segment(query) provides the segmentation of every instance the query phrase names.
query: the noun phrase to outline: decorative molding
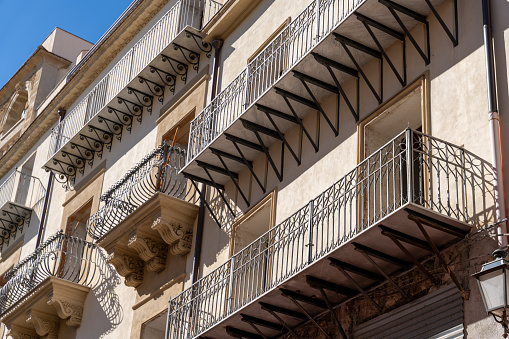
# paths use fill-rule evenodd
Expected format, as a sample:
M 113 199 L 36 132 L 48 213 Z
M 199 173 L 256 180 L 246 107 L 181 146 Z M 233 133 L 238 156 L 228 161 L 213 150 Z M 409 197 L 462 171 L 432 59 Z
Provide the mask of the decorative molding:
M 9 330 L 6 335 L 8 338 L 9 336 L 15 339 L 39 339 L 39 337 L 35 331 L 27 328 L 12 324 L 11 327 L 7 326 L 8 330 Z
M 125 278 L 125 285 L 132 287 L 136 287 L 140 285 L 143 281 L 144 265 L 143 261 L 137 259 L 129 255 L 125 254 L 117 254 L 113 252 L 108 255 L 107 262 L 113 265 L 119 274 Z
M 31 323 L 34 327 L 36 332 L 39 336 L 43 336 L 48 339 L 58 339 L 58 335 L 60 323 L 59 319 L 53 316 L 38 311 L 32 310 L 27 311 L 27 318 L 26 322 Z
M 60 300 L 50 296 L 50 300 L 48 302 L 49 305 L 53 305 L 57 313 L 60 318 L 66 320 L 66 325 L 73 327 L 79 327 L 81 324 L 83 313 L 83 306 L 81 305 L 75 304 L 65 300 Z
M 146 264 L 147 270 L 155 272 L 159 272 L 163 270 L 166 266 L 166 261 L 168 250 L 167 246 L 147 237 L 140 237 L 136 229 L 131 235 L 127 244 L 128 248 L 133 249 L 137 252 L 139 256 Z
M 169 245 L 170 245 L 169 250 L 170 254 L 175 255 L 185 255 L 190 251 L 192 244 L 193 233 L 191 228 L 185 228 L 178 222 L 173 220 L 167 221 L 162 221 L 160 217 L 159 217 L 154 220 L 151 228 L 158 231 L 163 240 Z

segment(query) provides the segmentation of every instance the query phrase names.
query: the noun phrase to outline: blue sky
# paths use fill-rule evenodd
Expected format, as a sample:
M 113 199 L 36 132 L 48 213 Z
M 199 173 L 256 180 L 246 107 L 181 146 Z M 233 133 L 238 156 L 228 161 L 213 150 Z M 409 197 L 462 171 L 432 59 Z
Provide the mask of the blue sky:
M 59 27 L 88 41 L 95 43 L 122 13 L 133 0 L 87 0 L 83 1 L 73 0 L 68 1 L 58 0 L 0 0 L 0 89 L 52 31 L 55 27 Z

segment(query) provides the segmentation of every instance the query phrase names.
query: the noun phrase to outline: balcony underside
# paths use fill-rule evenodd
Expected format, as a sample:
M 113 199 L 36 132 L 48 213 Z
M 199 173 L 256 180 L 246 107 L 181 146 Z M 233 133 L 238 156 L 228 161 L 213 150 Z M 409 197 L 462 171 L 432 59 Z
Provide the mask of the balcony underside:
M 273 159 L 267 149 L 275 143 L 280 144 L 289 159 L 300 164 L 299 142 L 310 143 L 317 152 L 320 146 L 315 129 L 300 123 L 310 114 L 319 114 L 321 122 L 320 131 L 329 130 L 338 136 L 339 126 L 339 111 L 326 110 L 321 105 L 327 97 L 335 96 L 350 118 L 358 122 L 359 114 L 358 100 L 374 99 L 380 104 L 385 100 L 383 88 L 389 82 L 381 77 L 382 67 L 391 71 L 392 81 L 399 82 L 403 88 L 407 84 L 406 71 L 405 49 L 420 49 L 420 54 L 425 65 L 429 62 L 429 48 L 427 39 L 410 35 L 409 31 L 418 24 L 423 26 L 426 33 L 427 18 L 432 12 L 425 0 L 398 1 L 404 8 L 393 3 L 389 6 L 374 0 L 367 1 L 354 13 L 347 18 L 292 68 L 283 75 L 280 80 L 259 96 L 251 94 L 258 85 L 252 79 L 254 75 L 250 74 L 250 95 L 256 99 L 249 102 L 249 107 L 213 140 L 204 146 L 182 171 L 191 178 L 216 183 L 220 186 L 235 178 L 261 154 L 265 154 L 270 167 L 282 182 L 283 178 L 283 161 L 279 156 Z M 286 139 L 285 133 L 296 126 L 303 129 L 302 142 Z M 379 60 L 377 75 L 364 73 L 364 66 L 374 60 Z M 399 41 L 399 57 L 385 55 L 387 48 Z M 394 11 L 405 27 L 406 33 L 389 9 Z M 431 1 L 433 9 L 444 1 Z M 359 85 L 367 90 L 359 98 Z M 448 38 L 444 27 L 444 38 Z M 257 181 L 261 187 L 262 178 Z M 411 41 L 416 41 L 417 48 Z M 265 73 L 270 68 L 265 66 Z M 271 66 L 274 71 L 278 66 Z M 344 87 L 349 80 L 349 87 Z M 211 126 L 216 123 L 208 122 Z
M 31 217 L 32 209 L 26 206 L 21 205 L 10 201 L 8 201 L 1 206 L 0 207 L 0 248 L 4 245 L 8 245 L 11 239 L 14 239 L 18 231 L 21 231 L 25 225 L 29 225 Z
M 200 338 L 224 338 L 229 336 L 240 338 L 276 338 L 290 332 L 296 327 L 307 322 L 314 326 L 309 317 L 314 318 L 329 311 L 328 304 L 334 308 L 353 298 L 363 298 L 371 302 L 372 307 L 379 309 L 381 315 L 385 310 L 368 297 L 370 289 L 381 284 L 392 284 L 406 298 L 411 297 L 403 286 L 399 286 L 391 279 L 394 275 L 405 271 L 415 266 L 414 262 L 419 262 L 431 255 L 435 255 L 466 235 L 471 230 L 468 225 L 413 204 L 407 204 L 381 220 L 346 243 L 337 248 L 321 259 L 236 311 L 226 319 L 201 334 Z M 418 264 L 416 268 L 420 270 L 433 282 L 434 276 Z M 456 284 L 461 293 L 466 296 L 461 286 Z M 450 278 L 456 283 L 453 271 Z M 400 248 L 396 243 L 404 247 L 407 253 Z M 419 222 L 425 232 L 418 227 Z
M 191 26 L 186 26 L 167 47 L 133 78 L 131 82 L 125 87 L 108 103 L 103 107 L 74 135 L 61 135 L 63 146 L 43 165 L 45 169 L 53 172 L 60 181 L 72 184 L 78 172 L 83 174 L 86 165 L 93 166 L 94 157 L 101 158 L 106 149 L 110 152 L 114 138 L 121 142 L 123 134 L 130 133 L 134 123 L 141 123 L 143 114 L 152 113 L 153 103 L 157 100 L 162 103 L 164 98 L 175 94 L 176 85 L 180 82 L 184 83 L 198 72 L 202 55 L 205 51 L 205 57 L 210 58 L 211 45 L 202 42 L 203 34 Z M 84 122 L 73 122 L 81 125 Z M 87 110 L 87 119 L 90 114 Z

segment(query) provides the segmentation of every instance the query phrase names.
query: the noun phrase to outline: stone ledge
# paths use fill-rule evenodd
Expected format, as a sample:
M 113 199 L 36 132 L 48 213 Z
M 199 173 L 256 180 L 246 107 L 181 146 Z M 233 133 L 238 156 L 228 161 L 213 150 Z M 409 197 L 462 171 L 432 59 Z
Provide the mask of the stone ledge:
M 42 336 L 46 338 L 58 338 L 58 333 L 61 319 L 65 320 L 66 325 L 72 327 L 79 327 L 82 319 L 84 302 L 91 288 L 54 277 L 49 277 L 23 298 L 8 309 L 0 320 L 4 323 L 9 330 L 9 335 L 14 338 L 38 338 Z
M 168 255 L 180 256 L 187 255 L 191 249 L 194 223 L 197 216 L 199 207 L 194 204 L 158 192 L 100 239 L 97 244 L 108 252 L 108 262 L 114 266 L 119 274 L 125 278 L 125 285 L 137 288 L 143 281 L 144 271 L 159 272 L 165 269 Z

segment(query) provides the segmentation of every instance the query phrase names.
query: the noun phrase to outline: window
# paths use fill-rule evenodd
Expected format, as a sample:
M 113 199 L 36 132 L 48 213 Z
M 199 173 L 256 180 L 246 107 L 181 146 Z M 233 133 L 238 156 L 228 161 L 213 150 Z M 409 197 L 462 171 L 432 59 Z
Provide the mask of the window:
M 26 89 L 21 89 L 16 91 L 12 97 L 10 102 L 2 119 L 2 133 L 5 134 L 9 132 L 14 126 L 19 121 L 24 118 L 26 111 L 28 99 L 28 93 Z
M 32 207 L 38 201 L 28 201 L 31 200 L 36 200 L 40 196 L 39 192 L 33 191 L 36 189 L 34 180 L 32 178 L 33 169 L 35 161 L 35 153 L 22 165 L 15 201 L 16 202 L 24 206 Z
M 167 314 L 167 309 L 165 311 L 157 315 L 151 319 L 142 324 L 141 329 L 141 334 L 140 339 L 165 339 L 165 333 Z
M 182 145 L 187 145 L 189 139 L 190 125 L 191 121 L 194 119 L 196 110 L 194 107 L 191 111 L 166 133 L 163 136 L 163 142 L 165 141 L 170 144 L 174 143 Z

